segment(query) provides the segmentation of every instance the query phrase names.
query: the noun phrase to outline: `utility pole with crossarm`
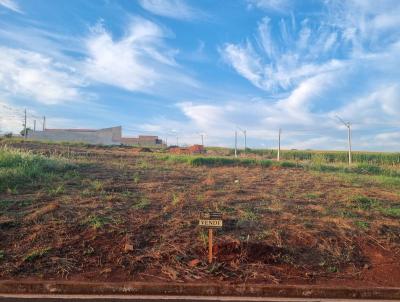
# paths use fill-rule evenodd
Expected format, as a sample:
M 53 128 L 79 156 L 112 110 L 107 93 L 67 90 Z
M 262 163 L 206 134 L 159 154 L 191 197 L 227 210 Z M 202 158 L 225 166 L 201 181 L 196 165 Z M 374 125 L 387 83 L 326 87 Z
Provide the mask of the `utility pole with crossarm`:
M 351 123 L 349 121 L 345 122 L 342 118 L 337 115 L 336 116 L 339 120 L 341 122 L 345 125 L 348 130 L 348 164 L 351 165 L 352 161 L 352 151 L 351 134 Z

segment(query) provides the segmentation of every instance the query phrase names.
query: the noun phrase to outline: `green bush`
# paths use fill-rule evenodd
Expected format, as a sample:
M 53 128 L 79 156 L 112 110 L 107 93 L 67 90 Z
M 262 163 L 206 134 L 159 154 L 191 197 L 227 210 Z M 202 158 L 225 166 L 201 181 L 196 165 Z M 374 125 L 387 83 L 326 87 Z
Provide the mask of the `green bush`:
M 351 200 L 355 207 L 356 207 L 363 210 L 370 210 L 379 207 L 380 203 L 378 200 L 364 196 L 356 196 Z
M 282 160 L 297 161 L 309 161 L 315 164 L 340 163 L 348 163 L 348 151 L 328 151 L 298 150 L 281 150 L 280 156 Z M 354 151 L 352 154 L 352 159 L 354 163 L 361 163 L 371 165 L 400 165 L 400 153 L 376 152 L 366 152 Z M 264 157 L 270 159 L 277 157 L 277 150 L 269 149 L 254 149 L 246 148 L 246 154 L 252 154 Z M 229 149 L 230 154 L 234 154 L 234 149 Z M 238 150 L 239 154 L 243 154 L 243 150 Z
M 39 155 L 35 155 L 29 152 L 16 150 L 5 147 L 0 147 L 0 193 L 9 190 L 14 191 L 37 184 L 42 184 L 48 182 L 57 177 L 58 174 L 62 174 L 67 171 L 73 168 L 74 166 L 61 159 L 49 158 Z
M 390 207 L 392 208 L 387 208 L 381 209 L 381 211 L 384 215 L 397 218 L 400 218 L 400 207 Z
M 382 167 L 374 164 L 362 163 L 349 166 L 348 164 L 342 163 L 333 163 L 329 159 L 330 153 L 319 153 L 314 161 L 290 161 L 286 160 L 278 162 L 270 159 L 242 158 L 227 157 L 221 156 L 213 156 L 177 155 L 166 155 L 158 157 L 162 160 L 177 163 L 185 163 L 194 166 L 256 166 L 258 165 L 262 167 L 279 166 L 285 168 L 301 168 L 308 170 L 322 172 L 345 173 L 384 176 L 388 177 L 385 182 L 399 183 L 393 179 L 395 178 L 400 177 L 400 170 L 394 167 L 386 166 Z M 307 157 L 306 154 L 310 154 L 317 151 L 304 151 L 302 158 Z M 303 151 L 284 151 L 293 154 L 302 154 Z M 256 152 L 257 150 L 250 149 L 251 152 Z M 323 158 L 327 159 L 325 164 Z
M 283 161 L 282 163 L 281 161 L 279 165 L 282 167 L 287 168 L 292 168 L 300 166 L 301 165 L 299 165 L 296 163 L 287 161 Z

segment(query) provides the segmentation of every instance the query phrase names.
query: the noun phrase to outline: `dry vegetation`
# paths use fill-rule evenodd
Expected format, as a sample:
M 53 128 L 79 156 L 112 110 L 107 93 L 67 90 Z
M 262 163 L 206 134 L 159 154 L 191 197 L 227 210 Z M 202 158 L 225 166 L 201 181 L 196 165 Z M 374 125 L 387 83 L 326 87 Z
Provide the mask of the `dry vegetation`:
M 299 284 L 317 284 L 365 286 L 400 286 L 400 179 L 396 173 L 387 175 L 364 170 L 325 169 L 323 165 L 310 166 L 305 164 L 277 163 L 269 161 L 229 161 L 166 156 L 158 153 L 140 152 L 131 148 L 114 148 L 42 144 L 29 142 L 3 142 L 0 159 L 0 279 L 36 278 L 80 280 L 111 280 L 203 281 L 216 280 L 236 282 Z M 215 264 L 206 264 L 207 233 L 197 226 L 198 214 L 205 209 L 220 210 L 224 216 L 224 227 L 217 231 L 215 246 Z

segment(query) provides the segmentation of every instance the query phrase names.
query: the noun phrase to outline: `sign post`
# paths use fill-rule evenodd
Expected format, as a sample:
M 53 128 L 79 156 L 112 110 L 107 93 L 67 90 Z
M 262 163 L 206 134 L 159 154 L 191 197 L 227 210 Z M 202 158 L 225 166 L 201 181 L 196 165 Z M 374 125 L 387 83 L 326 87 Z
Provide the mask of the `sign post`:
M 210 212 L 206 213 L 203 213 L 199 221 L 199 226 L 203 227 L 208 228 L 208 263 L 212 264 L 213 256 L 213 229 L 216 228 L 221 228 L 223 223 L 222 218 L 222 213 L 218 212 Z
M 208 246 L 209 250 L 208 255 L 208 263 L 212 264 L 213 252 L 213 230 L 214 229 L 210 228 L 208 230 Z

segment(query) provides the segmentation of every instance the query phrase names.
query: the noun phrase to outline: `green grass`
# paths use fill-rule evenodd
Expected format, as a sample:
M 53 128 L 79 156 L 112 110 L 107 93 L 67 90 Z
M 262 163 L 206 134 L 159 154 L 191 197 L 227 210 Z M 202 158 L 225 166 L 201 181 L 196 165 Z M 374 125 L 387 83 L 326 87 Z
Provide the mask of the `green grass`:
M 52 248 L 47 247 L 45 248 L 41 248 L 33 250 L 26 255 L 24 256 L 23 261 L 30 262 L 35 260 L 38 258 L 42 257 L 48 253 L 51 249 Z
M 181 155 L 165 155 L 158 157 L 162 160 L 175 163 L 185 163 L 194 166 L 207 166 L 211 167 L 222 166 L 259 166 L 263 167 L 278 166 L 284 168 L 301 168 L 307 170 L 319 172 L 344 173 L 350 174 L 371 175 L 376 175 L 389 177 L 384 181 L 400 184 L 392 178 L 400 178 L 400 170 L 388 167 L 384 167 L 368 164 L 356 164 L 349 166 L 345 164 L 325 164 L 309 162 L 304 162 L 282 161 L 279 162 L 266 159 L 243 158 L 221 157 L 223 156 L 217 157 Z
M 370 224 L 368 222 L 362 221 L 356 221 L 354 222 L 357 227 L 361 229 L 366 230 L 370 228 Z
M 381 209 L 382 214 L 386 215 L 387 216 L 398 218 L 400 218 L 400 207 L 389 207 L 391 208 L 387 208 Z
M 345 151 L 324 151 L 302 150 L 281 150 L 280 158 L 284 160 L 295 161 L 310 161 L 316 163 L 348 163 L 348 153 Z M 400 152 L 372 152 L 352 151 L 352 159 L 354 163 L 361 163 L 371 165 L 400 165 Z M 267 149 L 254 149 L 246 148 L 246 154 L 252 154 L 268 158 L 277 158 L 277 150 Z M 227 150 L 231 155 L 235 154 L 233 149 L 213 148 L 206 148 L 210 150 Z M 243 154 L 244 150 L 238 150 L 239 154 Z
M 243 210 L 243 214 L 241 216 L 242 219 L 250 221 L 257 221 L 259 218 L 258 214 L 252 209 L 248 208 Z
M 98 192 L 102 192 L 103 190 L 103 184 L 102 182 L 98 180 L 95 180 L 90 183 L 90 187 L 93 191 Z
M 331 164 L 324 164 L 302 163 L 298 163 L 297 165 L 309 170 L 320 172 L 329 172 L 350 173 L 364 175 L 378 175 L 390 177 L 400 177 L 400 170 L 396 169 L 381 167 L 373 165 L 367 164 L 356 164 L 349 166 L 350 165 L 340 164 L 333 165 Z
M 8 144 L 15 143 L 38 142 L 37 143 L 48 145 L 62 145 L 67 146 L 84 147 L 97 146 L 88 143 L 82 142 L 78 142 L 58 141 L 59 142 L 47 140 L 42 140 L 26 139 L 18 137 L 13 137 L 11 138 L 2 138 L 1 141 Z
M 177 163 L 185 163 L 194 166 L 216 166 L 258 166 L 267 167 L 274 166 L 291 167 L 295 167 L 300 166 L 296 163 L 283 161 L 284 162 L 278 162 L 266 159 L 267 160 L 261 160 L 249 158 L 235 158 L 219 156 L 200 156 L 192 155 L 164 155 L 159 157 L 160 159 L 168 162 Z
M 86 221 L 84 222 L 96 230 L 99 229 L 103 228 L 109 221 L 109 219 L 105 217 L 102 217 L 94 215 L 90 215 Z
M 143 197 L 131 207 L 134 209 L 145 209 L 149 207 L 151 203 L 150 202 L 147 198 Z
M 175 193 L 173 193 L 172 196 L 172 200 L 171 202 L 173 206 L 175 206 L 181 202 L 181 196 L 179 194 Z
M 357 208 L 361 210 L 370 210 L 375 209 L 379 207 L 381 203 L 377 200 L 373 198 L 371 198 L 364 196 L 354 196 L 351 201 L 354 205 Z
M 64 176 L 64 173 L 74 168 L 75 166 L 60 158 L 50 158 L 39 155 L 36 155 L 29 152 L 21 151 L 5 147 L 0 147 L 0 192 L 10 191 L 11 192 L 17 192 L 26 188 L 29 187 L 44 183 L 49 184 L 58 177 Z
M 359 210 L 368 211 L 377 211 L 386 216 L 394 217 L 395 218 L 399 218 L 400 216 L 400 207 L 399 205 L 391 206 L 391 205 L 386 203 L 386 202 L 364 196 L 356 196 L 351 199 L 352 204 L 355 208 Z
M 322 195 L 315 193 L 308 193 L 304 195 L 305 198 L 310 199 L 316 199 L 320 197 Z
M 48 189 L 48 194 L 53 197 L 60 195 L 64 193 L 65 193 L 65 188 L 63 184 L 59 184 L 61 185 L 55 186 L 53 188 L 53 186 Z

